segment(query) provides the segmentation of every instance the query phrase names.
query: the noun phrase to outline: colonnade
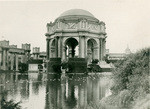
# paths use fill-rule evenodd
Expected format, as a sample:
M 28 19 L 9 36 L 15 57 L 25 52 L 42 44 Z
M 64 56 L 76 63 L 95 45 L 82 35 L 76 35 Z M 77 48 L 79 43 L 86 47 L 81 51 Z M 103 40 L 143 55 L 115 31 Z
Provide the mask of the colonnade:
M 66 49 L 68 49 L 68 55 L 70 57 L 74 57 L 74 53 L 78 51 L 75 51 L 74 48 L 76 47 L 70 47 L 70 46 L 67 48 L 66 44 L 68 39 L 70 39 L 70 38 L 77 41 L 77 45 L 74 46 L 80 46 L 79 47 L 78 54 L 78 58 L 89 58 L 90 55 L 93 59 L 97 59 L 101 61 L 105 58 L 103 58 L 105 55 L 105 45 L 106 43 L 105 38 L 91 38 L 84 36 L 73 37 L 57 36 L 58 37 L 51 38 L 47 38 L 47 60 L 49 60 L 49 58 L 62 58 L 60 59 L 65 60 L 66 58 Z M 93 44 L 92 49 L 88 47 L 88 42 L 89 40 L 93 40 Z M 69 43 L 76 43 L 73 41 L 71 42 Z M 92 55 L 94 56 L 91 56 Z
M 1 55 L 0 59 L 1 57 L 0 63 L 1 69 L 6 70 L 7 70 L 8 58 L 8 49 L 7 48 L 3 48 L 2 50 L 1 48 L 0 55 L 1 53 L 0 57 Z
M 5 70 L 13 70 L 18 71 L 19 69 L 18 70 L 19 66 L 19 61 L 22 63 L 26 63 L 28 59 L 27 60 L 28 56 L 27 57 L 28 53 L 23 54 L 17 53 L 13 52 L 15 53 L 9 52 L 9 49 L 7 48 L 3 48 L 1 52 L 0 50 L 0 59 L 1 57 L 0 62 L 0 69 Z M 21 60 L 19 60 L 19 58 L 20 56 Z

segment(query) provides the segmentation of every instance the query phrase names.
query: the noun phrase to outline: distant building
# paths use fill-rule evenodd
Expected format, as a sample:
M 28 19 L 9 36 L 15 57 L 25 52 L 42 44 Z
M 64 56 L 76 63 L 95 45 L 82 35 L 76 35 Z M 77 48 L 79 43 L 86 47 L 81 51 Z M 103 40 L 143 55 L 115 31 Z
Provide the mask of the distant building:
M 45 67 L 46 57 L 46 52 L 40 52 L 40 47 L 33 47 L 33 51 L 31 55 L 31 57 L 29 61 L 28 71 L 31 72 L 36 72 L 42 70 L 40 71 L 45 71 Z
M 30 44 L 22 44 L 22 48 L 17 48 L 17 45 L 9 45 L 9 41 L 3 40 L 1 41 L 0 42 L 0 69 L 3 70 L 13 70 L 18 71 L 19 69 L 18 70 L 19 66 L 19 63 L 27 63 L 28 59 L 29 61 L 30 55 Z
M 125 54 L 130 54 L 131 53 L 131 49 L 130 51 L 129 46 L 127 46 L 127 48 L 125 50 Z
M 125 49 L 125 53 L 109 53 L 109 49 L 106 49 L 106 57 L 108 61 L 113 63 L 119 60 L 120 60 L 124 59 L 127 55 L 131 54 L 131 51 L 127 45 L 127 48 Z

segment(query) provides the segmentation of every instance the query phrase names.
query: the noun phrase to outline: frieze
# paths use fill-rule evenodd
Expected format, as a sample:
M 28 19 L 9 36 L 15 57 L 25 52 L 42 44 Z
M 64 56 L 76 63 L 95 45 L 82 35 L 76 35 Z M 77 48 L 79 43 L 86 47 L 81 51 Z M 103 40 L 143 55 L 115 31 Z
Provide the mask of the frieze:
M 77 31 L 78 30 L 83 29 L 83 31 L 87 31 L 92 32 L 92 31 L 98 33 L 102 32 L 105 33 L 105 24 L 103 23 L 95 23 L 87 22 L 89 21 L 82 19 L 84 20 L 79 21 L 81 22 L 69 21 L 64 23 L 59 21 L 54 23 L 56 24 L 52 26 L 48 26 L 47 29 L 48 27 L 48 32 L 51 34 L 56 33 L 54 32 L 61 31 L 59 32 L 69 30 L 73 30 Z
M 88 24 L 88 28 L 87 26 L 88 30 L 98 30 L 98 25 L 92 24 Z
M 69 29 L 76 29 L 77 28 L 77 24 L 75 23 L 71 23 L 73 22 L 69 23 L 66 23 L 66 28 Z
M 9 52 L 14 53 L 25 53 L 25 51 L 21 49 L 10 48 L 9 51 Z
M 105 32 L 105 26 L 104 25 L 100 25 L 100 28 L 101 32 Z

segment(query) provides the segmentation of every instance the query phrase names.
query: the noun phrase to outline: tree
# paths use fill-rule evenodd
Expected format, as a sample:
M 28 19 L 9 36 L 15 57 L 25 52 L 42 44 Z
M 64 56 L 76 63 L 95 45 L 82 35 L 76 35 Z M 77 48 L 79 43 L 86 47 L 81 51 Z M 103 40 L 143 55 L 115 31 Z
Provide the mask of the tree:
M 125 60 L 118 61 L 115 65 L 115 69 L 113 73 L 113 77 L 114 83 L 111 89 L 113 93 L 114 94 L 118 95 L 122 92 L 126 90 L 127 90 L 128 93 L 130 97 L 128 100 L 130 100 L 129 104 L 128 105 L 133 103 L 134 102 L 138 99 L 143 97 L 149 94 L 150 94 L 149 82 L 149 70 L 150 48 L 147 48 L 143 49 L 134 54 L 131 54 L 124 59 Z

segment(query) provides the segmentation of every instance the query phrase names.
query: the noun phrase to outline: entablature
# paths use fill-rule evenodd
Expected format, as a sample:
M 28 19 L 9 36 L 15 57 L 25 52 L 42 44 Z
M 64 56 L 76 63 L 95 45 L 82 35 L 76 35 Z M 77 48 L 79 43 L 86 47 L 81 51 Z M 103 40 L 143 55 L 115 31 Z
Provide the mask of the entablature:
M 104 22 L 94 21 L 89 20 L 85 19 L 70 19 L 66 20 L 66 19 L 64 20 L 61 19 L 57 20 L 54 22 L 53 23 L 51 22 L 47 24 L 47 30 L 46 37 L 49 33 L 50 35 L 55 33 L 56 32 L 68 32 L 81 31 L 85 31 L 92 32 L 100 34 L 105 33 L 105 24 Z
M 56 32 L 53 34 L 51 34 L 47 35 L 47 39 L 52 39 L 58 36 L 61 37 L 69 37 L 67 36 L 72 37 L 77 37 L 82 36 L 94 38 L 102 38 L 102 39 L 106 38 L 106 34 L 102 33 L 104 34 L 100 34 L 86 31 L 72 31 L 70 32 Z M 47 32 L 47 34 L 48 34 L 48 33 Z

